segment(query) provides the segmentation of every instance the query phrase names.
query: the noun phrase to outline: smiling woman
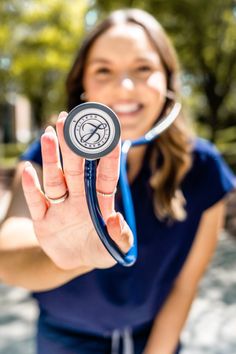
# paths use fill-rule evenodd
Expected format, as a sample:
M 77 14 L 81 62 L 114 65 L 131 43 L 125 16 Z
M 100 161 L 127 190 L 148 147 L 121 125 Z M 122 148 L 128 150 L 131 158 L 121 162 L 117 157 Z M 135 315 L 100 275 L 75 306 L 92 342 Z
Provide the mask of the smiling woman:
M 111 107 L 119 115 L 122 131 L 122 140 L 135 139 L 145 134 L 150 128 L 168 109 L 170 104 L 169 95 L 178 97 L 180 90 L 178 63 L 174 49 L 160 24 L 151 16 L 145 12 L 133 10 L 133 15 L 128 11 L 127 16 L 118 11 L 101 23 L 88 36 L 81 48 L 75 61 L 67 80 L 68 98 L 68 107 L 72 108 L 83 100 L 96 101 L 104 103 Z M 191 149 L 191 133 L 181 112 L 173 126 L 160 136 L 151 155 L 152 164 L 155 171 L 152 176 L 151 183 L 155 190 L 154 206 L 156 214 L 164 218 L 169 215 L 174 218 L 181 220 L 185 217 L 184 206 L 184 199 L 181 192 L 176 193 L 176 189 L 191 163 L 190 153 Z M 134 178 L 140 168 L 146 147 L 140 146 L 129 152 L 130 182 Z M 156 156 L 168 156 L 156 170 Z M 142 72 L 142 80 L 130 75 L 135 71 Z
M 33 164 L 19 165 L 19 171 L 23 171 L 23 186 L 32 221 L 26 215 L 21 203 L 21 211 L 31 228 L 24 229 L 15 215 L 3 225 L 1 236 L 4 245 L 0 259 L 0 276 L 7 282 L 32 289 L 40 307 L 37 343 L 38 354 L 91 354 L 121 354 L 176 354 L 181 352 L 180 335 L 200 279 L 208 264 L 217 242 L 218 234 L 223 224 L 224 214 L 224 196 L 235 187 L 235 178 L 215 147 L 210 143 L 193 135 L 187 126 L 181 110 L 171 126 L 160 136 L 147 145 L 132 147 L 128 156 L 128 180 L 133 198 L 139 244 L 139 253 L 137 261 L 133 267 L 125 268 L 117 264 L 101 243 L 91 221 L 86 202 L 84 187 L 84 158 L 73 153 L 67 145 L 63 133 L 64 126 L 68 124 L 66 111 L 60 114 L 56 126 L 56 132 L 51 126 L 47 128 L 40 141 L 36 141 L 22 156 L 21 160 L 30 160 Z M 86 37 L 78 53 L 67 79 L 68 109 L 72 109 L 82 102 L 97 101 L 113 109 L 121 122 L 121 140 L 133 140 L 143 135 L 169 112 L 174 99 L 179 99 L 180 94 L 178 65 L 174 49 L 160 24 L 149 13 L 136 9 L 114 11 Z M 117 184 L 119 178 L 120 148 L 119 143 L 114 150 L 99 160 L 96 184 L 100 209 L 110 236 L 124 253 L 131 249 L 133 236 L 123 216 L 124 208 L 121 201 L 121 190 Z M 21 238 L 17 238 L 15 230 L 18 224 Z M 12 204 L 17 203 L 20 193 L 16 193 Z M 14 240 L 9 251 L 9 236 Z M 44 191 L 38 181 L 43 177 Z M 56 205 L 51 200 L 60 201 Z

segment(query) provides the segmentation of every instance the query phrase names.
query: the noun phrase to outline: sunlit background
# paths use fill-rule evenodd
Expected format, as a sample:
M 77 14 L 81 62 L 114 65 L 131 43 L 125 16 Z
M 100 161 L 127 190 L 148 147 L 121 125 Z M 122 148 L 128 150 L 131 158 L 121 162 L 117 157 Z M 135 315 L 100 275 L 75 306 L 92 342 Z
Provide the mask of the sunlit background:
M 26 143 L 32 138 L 39 127 L 53 115 L 66 107 L 64 88 L 65 77 L 85 32 L 93 26 L 95 22 L 105 16 L 108 11 L 122 7 L 139 7 L 151 12 L 162 23 L 172 39 L 179 55 L 182 67 L 183 98 L 188 102 L 189 113 L 201 135 L 215 141 L 218 146 L 232 166 L 236 167 L 236 3 L 231 0 L 173 0 L 169 1 L 157 0 L 134 1 L 120 0 L 95 1 L 77 0 L 20 0 L 0 0 L 0 113 L 1 143 Z M 0 163 L 12 163 L 5 158 L 14 153 L 9 146 L 5 146 L 5 153 Z
M 93 1 L 81 0 L 0 0 L 0 184 L 8 188 L 19 155 L 38 134 L 45 123 L 56 116 L 59 111 L 66 109 L 64 82 L 73 59 L 85 33 L 111 10 L 126 7 L 137 7 L 147 10 L 161 22 L 173 41 L 180 58 L 183 100 L 189 117 L 197 132 L 215 143 L 236 173 L 236 2 L 232 0 L 101 0 Z M 236 354 L 236 292 L 235 285 L 236 273 L 232 271 L 236 265 L 236 241 L 224 233 L 222 237 L 222 246 L 219 250 L 207 278 L 203 282 L 199 297 L 195 303 L 188 329 L 185 333 L 185 339 L 189 346 L 185 354 Z M 34 354 L 31 336 L 35 331 L 31 324 L 37 312 L 26 299 L 25 292 L 14 292 L 0 287 L 0 354 Z M 234 196 L 228 209 L 227 219 L 228 231 L 231 235 L 236 235 L 236 197 Z M 7 305 L 20 315 L 12 327 L 4 327 L 10 317 L 1 317 Z M 11 348 L 7 333 L 12 330 L 17 346 Z M 0 201 L 7 197 L 0 188 Z M 3 202 L 0 206 L 0 218 L 4 208 Z M 21 336 L 22 327 L 29 334 Z M 207 321 L 215 326 L 207 328 Z M 220 348 L 222 340 L 225 345 Z

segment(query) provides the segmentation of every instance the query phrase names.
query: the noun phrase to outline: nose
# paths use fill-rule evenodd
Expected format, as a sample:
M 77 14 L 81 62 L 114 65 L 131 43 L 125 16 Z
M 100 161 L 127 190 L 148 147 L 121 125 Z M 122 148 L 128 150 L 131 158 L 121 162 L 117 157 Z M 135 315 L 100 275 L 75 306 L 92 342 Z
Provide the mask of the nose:
M 121 78 L 120 81 L 120 86 L 125 89 L 129 91 L 133 90 L 135 86 L 134 81 L 129 77 L 125 76 Z

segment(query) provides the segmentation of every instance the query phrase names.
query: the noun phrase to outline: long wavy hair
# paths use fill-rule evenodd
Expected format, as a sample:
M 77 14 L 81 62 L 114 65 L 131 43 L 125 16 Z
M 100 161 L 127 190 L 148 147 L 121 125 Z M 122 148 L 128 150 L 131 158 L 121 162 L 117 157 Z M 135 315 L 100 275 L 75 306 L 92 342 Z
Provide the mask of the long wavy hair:
M 184 220 L 186 216 L 185 205 L 185 200 L 180 187 L 183 178 L 189 169 L 192 161 L 191 152 L 191 140 L 192 132 L 186 123 L 182 111 L 173 124 L 154 142 L 150 159 L 150 165 L 152 173 L 150 180 L 150 184 L 153 189 L 153 203 L 156 216 L 161 220 L 175 220 L 179 221 Z M 75 59 L 74 63 L 67 77 L 66 86 L 68 98 L 68 110 L 83 102 L 81 98 L 84 91 L 83 84 L 83 78 L 85 65 L 89 50 L 98 37 L 114 25 L 129 23 L 135 24 L 141 26 L 156 49 L 160 57 L 166 73 L 167 81 L 167 89 L 173 93 L 175 97 L 180 97 L 179 66 L 176 53 L 167 35 L 162 27 L 154 17 L 145 11 L 138 9 L 124 9 L 114 11 L 91 31 L 84 40 Z M 168 97 L 159 117 L 166 113 L 170 107 L 170 101 Z

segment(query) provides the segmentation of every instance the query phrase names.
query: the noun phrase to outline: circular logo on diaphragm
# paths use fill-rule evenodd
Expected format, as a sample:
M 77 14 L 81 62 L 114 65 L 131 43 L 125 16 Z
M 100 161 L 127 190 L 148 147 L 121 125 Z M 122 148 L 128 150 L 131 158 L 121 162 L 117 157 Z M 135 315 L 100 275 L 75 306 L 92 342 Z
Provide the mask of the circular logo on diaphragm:
M 86 115 L 80 118 L 78 121 L 74 120 L 75 124 L 74 130 L 75 137 L 79 144 L 85 148 L 93 150 L 105 145 L 109 138 L 110 134 L 110 128 L 108 123 L 102 116 L 95 114 L 93 115 Z

